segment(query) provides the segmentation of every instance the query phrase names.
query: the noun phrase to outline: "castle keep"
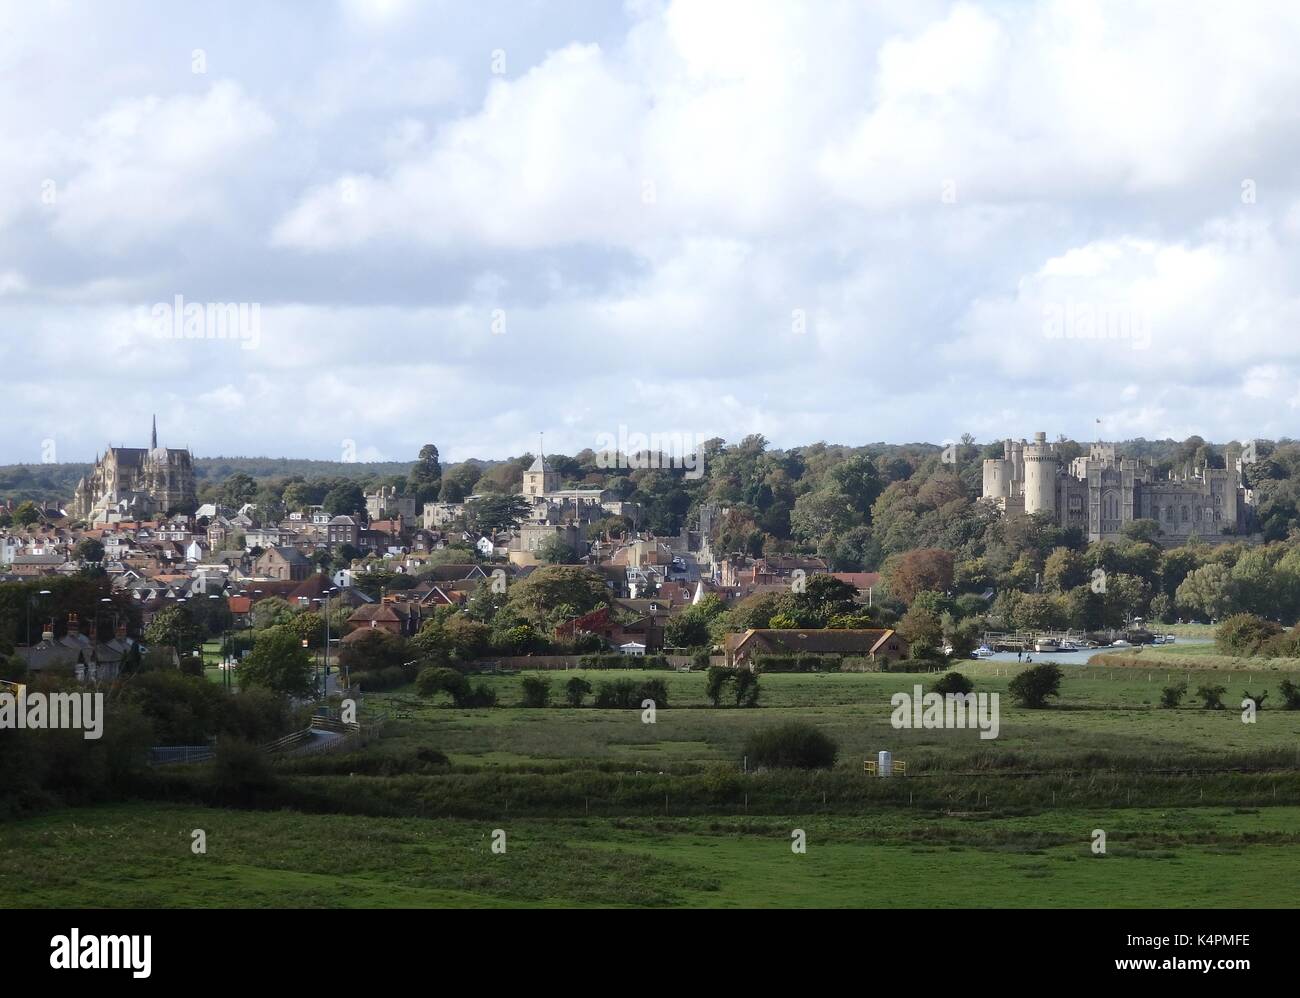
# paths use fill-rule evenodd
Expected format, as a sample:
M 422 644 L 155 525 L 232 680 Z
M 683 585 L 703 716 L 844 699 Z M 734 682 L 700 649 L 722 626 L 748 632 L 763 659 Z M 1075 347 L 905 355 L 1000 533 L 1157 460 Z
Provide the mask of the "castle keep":
M 112 522 L 125 519 L 146 519 L 156 514 L 174 511 L 192 511 L 196 500 L 196 490 L 192 458 L 189 450 L 158 447 L 155 418 L 149 449 L 112 447 L 97 462 L 90 474 L 80 480 L 75 491 L 70 512 L 74 518 L 95 522 Z
M 1117 457 L 1114 444 L 1093 443 L 1087 456 L 1076 457 L 1066 468 L 1055 443 L 1048 443 L 1044 432 L 1036 433 L 1033 442 L 1005 439 L 1003 457 L 983 461 L 983 496 L 1008 514 L 1048 513 L 1061 527 L 1079 527 L 1090 541 L 1119 538 L 1124 525 L 1138 519 L 1157 520 L 1167 542 L 1178 543 L 1194 536 L 1211 541 L 1226 534 L 1247 534 L 1252 495 L 1245 485 L 1241 461 L 1233 469 L 1191 468 L 1158 480 L 1146 461 Z

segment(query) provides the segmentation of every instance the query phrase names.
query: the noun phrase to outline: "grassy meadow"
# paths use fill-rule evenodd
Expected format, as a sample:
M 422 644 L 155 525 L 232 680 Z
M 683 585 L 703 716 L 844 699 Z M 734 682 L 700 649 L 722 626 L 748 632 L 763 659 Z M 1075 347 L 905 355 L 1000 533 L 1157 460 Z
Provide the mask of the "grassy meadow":
M 1160 687 L 1187 677 L 1178 657 L 1208 656 L 1207 645 L 1143 650 L 1143 666 L 1106 664 L 1110 654 L 1066 665 L 1059 700 L 1043 711 L 1019 708 L 1006 693 L 1017 664 L 975 661 L 962 666 L 980 692 L 1001 693 L 999 738 L 985 741 L 976 730 L 895 730 L 889 697 L 934 681 L 934 673 L 763 675 L 759 708 L 710 707 L 702 673 L 552 671 L 552 707 L 522 708 L 520 675 L 482 677 L 498 693 L 498 708 L 469 710 L 419 698 L 412 687 L 366 698 L 390 717 L 384 736 L 358 752 L 285 760 L 273 766 L 273 785 L 236 802 L 215 789 L 207 766 L 158 769 L 151 790 L 136 802 L 56 811 L 0 826 L 0 903 L 22 906 L 883 906 L 916 907 L 1056 906 L 1215 907 L 1295 906 L 1300 850 L 1300 712 L 1277 711 L 1279 673 L 1258 668 L 1218 673 L 1228 710 L 1159 707 Z M 840 744 L 835 768 L 819 772 L 743 772 L 744 740 L 757 728 L 793 719 L 812 721 Z M 563 683 L 577 674 L 596 684 L 618 677 L 661 678 L 670 702 L 647 725 L 640 711 L 561 707 Z M 881 780 L 863 773 L 863 761 L 883 748 L 907 764 L 907 776 Z M 1249 725 L 1232 706 L 1245 690 L 1270 690 L 1270 702 Z M 190 833 L 207 832 L 207 854 L 192 854 Z M 790 848 L 796 828 L 806 834 L 806 853 Z M 1094 831 L 1105 832 L 1106 853 L 1093 852 Z M 490 848 L 497 829 L 505 833 L 505 853 Z

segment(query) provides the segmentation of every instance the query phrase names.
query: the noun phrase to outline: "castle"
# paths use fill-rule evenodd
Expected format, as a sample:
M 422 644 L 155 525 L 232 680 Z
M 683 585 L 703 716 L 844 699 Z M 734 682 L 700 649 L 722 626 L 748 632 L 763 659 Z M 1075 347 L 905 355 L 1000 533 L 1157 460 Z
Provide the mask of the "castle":
M 97 457 L 93 470 L 79 481 L 75 491 L 70 512 L 74 518 L 99 523 L 148 518 L 156 514 L 176 511 L 191 512 L 197 499 L 192 457 L 188 450 L 158 447 L 156 418 L 154 418 L 150 449 L 110 447 L 102 458 Z
M 1114 444 L 1093 443 L 1087 456 L 1074 458 L 1066 469 L 1055 443 L 1048 443 L 1044 432 L 1037 432 L 1033 442 L 1004 440 L 1002 457 L 983 461 L 983 496 L 1008 514 L 1048 513 L 1061 527 L 1079 527 L 1090 541 L 1118 539 L 1125 525 L 1140 518 L 1158 522 L 1164 543 L 1177 544 L 1196 536 L 1209 542 L 1227 535 L 1248 533 L 1253 496 L 1246 486 L 1242 462 L 1238 460 L 1233 469 L 1189 468 L 1159 480 L 1145 461 L 1117 457 Z

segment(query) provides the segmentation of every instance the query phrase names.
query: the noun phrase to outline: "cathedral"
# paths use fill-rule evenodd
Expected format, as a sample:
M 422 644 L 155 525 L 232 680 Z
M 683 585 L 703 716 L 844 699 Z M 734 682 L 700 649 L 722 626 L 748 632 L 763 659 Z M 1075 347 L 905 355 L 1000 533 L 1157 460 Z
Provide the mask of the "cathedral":
M 192 456 L 188 450 L 158 447 L 156 417 L 153 424 L 150 449 L 110 447 L 102 458 L 98 458 L 92 471 L 78 482 L 70 513 L 75 518 L 97 523 L 142 519 L 175 511 L 192 512 L 197 498 Z
M 1003 457 L 983 461 L 983 496 L 1007 513 L 1048 513 L 1063 527 L 1079 527 L 1090 541 L 1119 539 L 1125 524 L 1141 518 L 1159 522 L 1162 543 L 1179 544 L 1195 536 L 1208 541 L 1249 533 L 1254 496 L 1245 484 L 1244 467 L 1239 459 L 1232 469 L 1188 468 L 1160 479 L 1145 461 L 1117 457 L 1114 444 L 1093 443 L 1087 456 L 1076 457 L 1067 468 L 1043 431 L 1036 433 L 1034 442 L 1004 440 Z

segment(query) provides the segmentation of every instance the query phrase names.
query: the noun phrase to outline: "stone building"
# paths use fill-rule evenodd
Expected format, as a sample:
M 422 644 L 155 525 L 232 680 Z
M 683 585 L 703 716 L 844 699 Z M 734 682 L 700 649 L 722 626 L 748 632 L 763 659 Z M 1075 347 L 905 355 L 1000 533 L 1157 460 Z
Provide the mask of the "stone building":
M 1165 543 L 1179 543 L 1195 536 L 1208 540 L 1250 532 L 1252 498 L 1240 460 L 1231 469 L 1187 468 L 1159 479 L 1147 461 L 1118 457 L 1114 444 L 1094 443 L 1087 454 L 1064 464 L 1055 443 L 1047 443 L 1045 432 L 1037 432 L 1033 441 L 1004 440 L 1003 457 L 983 461 L 983 496 L 1008 514 L 1048 513 L 1061 527 L 1079 527 L 1090 541 L 1120 538 L 1124 525 L 1141 518 L 1158 521 Z
M 196 503 L 196 489 L 192 457 L 189 450 L 159 447 L 155 417 L 149 449 L 112 447 L 101 457 L 97 457 L 94 469 L 78 482 L 71 505 L 71 516 L 93 522 L 109 522 L 125 519 L 143 519 L 175 511 L 191 513 Z

